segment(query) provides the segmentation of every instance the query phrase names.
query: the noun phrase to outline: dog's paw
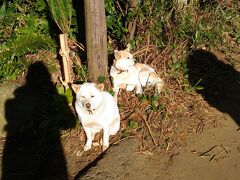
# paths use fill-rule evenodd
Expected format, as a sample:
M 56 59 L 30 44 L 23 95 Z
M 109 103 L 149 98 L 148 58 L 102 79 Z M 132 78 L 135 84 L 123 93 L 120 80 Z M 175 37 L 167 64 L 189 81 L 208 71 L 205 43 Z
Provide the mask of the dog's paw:
M 141 87 L 137 86 L 135 90 L 136 94 L 143 94 L 143 89 Z
M 143 94 L 143 91 L 142 90 L 138 90 L 137 89 L 136 94 Z
M 82 157 L 82 156 L 84 152 L 85 151 L 78 150 L 76 154 L 76 156 L 81 157 Z
M 134 90 L 134 86 L 130 85 L 127 85 L 127 87 L 125 87 L 126 91 L 133 91 Z M 124 89 L 123 87 L 122 89 Z
M 84 147 L 84 151 L 87 151 L 91 149 L 91 145 L 85 145 Z

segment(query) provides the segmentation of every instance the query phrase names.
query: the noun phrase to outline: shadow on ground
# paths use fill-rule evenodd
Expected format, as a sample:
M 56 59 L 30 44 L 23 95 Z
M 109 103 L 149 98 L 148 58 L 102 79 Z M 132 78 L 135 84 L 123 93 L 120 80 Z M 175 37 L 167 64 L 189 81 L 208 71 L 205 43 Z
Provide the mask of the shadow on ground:
M 215 107 L 220 111 L 229 114 L 235 121 L 239 127 L 240 123 L 240 95 L 239 97 L 240 91 L 240 72 L 236 71 L 232 65 L 226 64 L 221 60 L 220 60 L 212 53 L 208 51 L 202 50 L 194 50 L 188 59 L 187 64 L 188 69 L 189 81 L 192 86 L 200 86 L 204 88 L 196 91 L 203 96 L 204 100 L 214 107 Z
M 50 74 L 45 66 L 42 62 L 36 62 L 29 67 L 26 79 L 25 85 L 15 90 L 13 99 L 8 100 L 5 105 L 5 116 L 7 120 L 7 124 L 5 128 L 7 135 L 2 158 L 2 180 L 31 180 L 39 179 L 64 180 L 68 179 L 68 174 L 66 166 L 66 163 L 60 139 L 61 130 L 66 130 L 75 126 L 75 118 L 67 103 L 65 97 L 58 95 L 52 82 Z

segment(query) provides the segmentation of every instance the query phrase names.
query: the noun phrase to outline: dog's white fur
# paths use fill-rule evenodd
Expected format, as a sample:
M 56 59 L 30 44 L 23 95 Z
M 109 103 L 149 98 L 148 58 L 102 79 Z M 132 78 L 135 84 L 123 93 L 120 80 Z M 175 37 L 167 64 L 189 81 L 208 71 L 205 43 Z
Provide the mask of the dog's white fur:
M 95 134 L 103 130 L 103 136 L 102 140 L 103 146 L 103 150 L 106 150 L 109 146 L 109 139 L 110 135 L 115 135 L 120 127 L 120 116 L 119 111 L 116 100 L 114 98 L 111 94 L 103 90 L 105 85 L 101 84 L 89 83 L 85 83 L 81 85 L 72 84 L 72 88 L 76 94 L 76 98 L 75 107 L 80 121 L 86 134 L 87 140 L 84 147 L 84 152 L 90 149 L 92 145 L 92 142 L 95 136 Z
M 114 54 L 115 58 L 114 63 L 111 68 L 110 71 L 110 76 L 112 77 L 113 85 L 113 90 L 115 94 L 116 99 L 120 88 L 121 89 L 126 89 L 127 91 L 131 91 L 135 89 L 137 94 L 141 93 L 143 92 L 142 87 L 146 87 L 153 86 L 155 87 L 157 92 L 160 93 L 164 85 L 164 82 L 159 76 L 153 68 L 145 64 L 141 63 L 135 63 L 133 56 L 129 51 L 130 50 L 130 46 L 128 46 L 125 50 L 117 51 L 119 50 L 114 50 Z
M 135 89 L 137 94 L 138 94 L 143 92 L 141 84 L 139 80 L 139 76 L 138 75 L 139 73 L 135 66 L 129 66 L 127 71 L 121 71 L 116 68 L 113 66 L 112 65 L 110 72 L 111 78 L 112 76 L 113 84 L 113 89 L 115 97 L 116 98 L 118 94 L 120 88 L 121 89 L 126 89 L 127 91 L 131 91 Z
M 140 63 L 136 63 L 135 66 L 139 73 L 139 80 L 142 86 L 145 87 L 154 86 L 157 92 L 160 93 L 164 85 L 164 82 L 155 71 L 155 69 L 145 64 Z

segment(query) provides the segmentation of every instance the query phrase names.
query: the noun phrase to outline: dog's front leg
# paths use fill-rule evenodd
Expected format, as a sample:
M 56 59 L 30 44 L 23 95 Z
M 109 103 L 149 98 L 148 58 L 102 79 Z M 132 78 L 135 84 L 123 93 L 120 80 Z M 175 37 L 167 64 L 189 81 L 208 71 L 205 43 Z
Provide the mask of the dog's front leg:
M 91 149 L 91 147 L 93 139 L 92 133 L 90 128 L 86 128 L 84 129 L 86 134 L 87 140 L 84 147 L 84 151 L 89 151 L 87 150 Z
M 119 91 L 119 87 L 115 87 L 113 88 L 114 96 L 114 97 L 116 100 L 117 101 Z
M 134 89 L 134 85 L 127 84 L 126 87 L 126 91 L 133 91 Z
M 109 140 L 110 134 L 109 133 L 109 129 L 103 129 L 103 151 L 105 151 L 109 146 Z
M 136 85 L 136 94 L 142 94 L 143 92 L 143 90 L 141 84 L 137 84 L 139 85 Z

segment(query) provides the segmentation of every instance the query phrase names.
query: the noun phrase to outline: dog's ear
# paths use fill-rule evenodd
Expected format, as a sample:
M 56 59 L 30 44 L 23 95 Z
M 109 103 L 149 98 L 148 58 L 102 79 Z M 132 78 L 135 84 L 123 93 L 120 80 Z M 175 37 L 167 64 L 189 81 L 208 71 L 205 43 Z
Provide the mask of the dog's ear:
M 80 85 L 78 84 L 71 84 L 71 87 L 74 92 L 77 93 L 80 88 Z
M 96 88 L 101 91 L 104 91 L 104 84 L 102 83 L 98 83 L 100 84 L 96 84 Z
M 130 43 L 128 43 L 125 50 L 126 51 L 130 52 L 131 47 Z
M 116 60 L 122 59 L 121 58 L 121 52 L 117 50 L 114 50 L 114 56 Z

